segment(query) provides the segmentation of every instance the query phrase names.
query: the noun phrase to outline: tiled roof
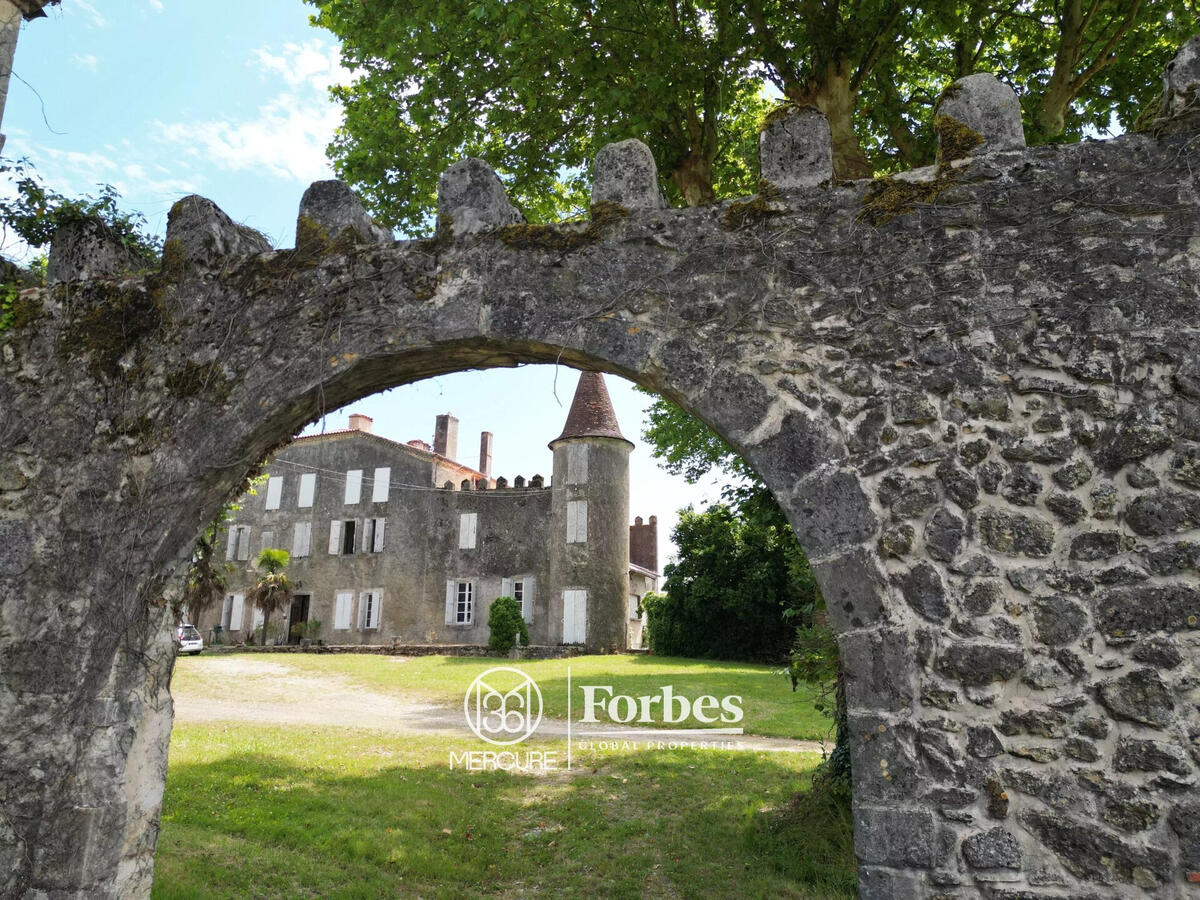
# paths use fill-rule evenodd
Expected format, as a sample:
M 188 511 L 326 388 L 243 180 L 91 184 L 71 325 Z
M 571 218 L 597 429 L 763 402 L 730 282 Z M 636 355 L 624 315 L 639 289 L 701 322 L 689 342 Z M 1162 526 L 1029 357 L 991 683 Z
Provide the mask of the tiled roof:
M 580 377 L 573 401 L 562 434 L 550 443 L 551 447 L 560 440 L 584 437 L 604 437 L 626 440 L 621 432 L 602 374 L 595 372 L 582 372 Z
M 403 450 L 422 459 L 438 461 L 444 464 L 455 467 L 465 473 L 469 473 L 473 476 L 486 477 L 482 473 L 475 469 L 437 453 L 409 443 L 403 443 L 375 434 L 357 429 L 341 429 L 313 435 L 308 435 L 295 438 L 289 443 L 294 444 L 317 441 L 327 438 L 343 438 L 347 436 L 357 435 L 365 439 L 382 442 L 391 447 Z

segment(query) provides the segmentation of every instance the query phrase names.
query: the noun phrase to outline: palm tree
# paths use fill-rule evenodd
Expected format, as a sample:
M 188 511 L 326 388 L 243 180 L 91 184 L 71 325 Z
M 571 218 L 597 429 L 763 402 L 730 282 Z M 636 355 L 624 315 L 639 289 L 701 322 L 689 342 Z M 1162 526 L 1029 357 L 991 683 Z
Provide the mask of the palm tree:
M 184 589 L 179 608 L 174 610 L 177 620 L 185 609 L 190 623 L 197 626 L 203 613 L 225 594 L 227 587 L 227 575 L 231 568 L 228 563 L 218 562 L 214 554 L 223 516 L 207 528 L 197 541 L 187 575 Z
M 294 586 L 284 571 L 290 559 L 290 555 L 286 550 L 268 548 L 261 551 L 257 560 L 257 568 L 264 573 L 250 593 L 250 599 L 263 613 L 261 645 L 265 646 L 268 624 L 272 613 L 289 605 L 293 598 Z

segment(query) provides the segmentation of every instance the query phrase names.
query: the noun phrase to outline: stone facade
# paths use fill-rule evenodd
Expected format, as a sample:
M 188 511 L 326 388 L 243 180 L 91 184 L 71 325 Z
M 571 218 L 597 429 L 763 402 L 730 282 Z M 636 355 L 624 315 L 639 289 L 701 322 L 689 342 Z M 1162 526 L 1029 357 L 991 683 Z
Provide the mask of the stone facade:
M 632 631 L 640 640 L 641 618 L 629 615 L 645 592 L 656 588 L 656 538 L 641 521 L 626 527 L 629 504 L 628 443 L 621 435 L 600 374 L 584 373 L 571 410 L 591 400 L 601 404 L 600 416 L 613 424 L 602 433 L 577 422 L 553 443 L 553 479 L 490 477 L 491 433 L 482 434 L 480 466 L 475 470 L 456 461 L 457 419 L 438 416 L 433 447 L 419 440 L 401 443 L 373 434 L 369 417 L 350 416 L 350 429 L 296 439 L 268 462 L 258 491 L 239 500 L 220 551 L 235 570 L 224 605 L 208 614 L 208 624 L 220 624 L 226 640 L 243 641 L 262 618 L 245 600 L 258 575 L 253 561 L 267 545 L 291 552 L 288 574 L 299 585 L 293 606 L 275 619 L 283 634 L 298 642 L 290 626 L 319 621 L 321 639 L 328 644 L 487 644 L 489 603 L 498 596 L 513 596 L 522 601 L 531 643 L 538 645 L 580 644 L 598 652 L 625 649 Z M 641 564 L 631 567 L 630 549 L 636 535 Z M 609 575 L 624 572 L 623 582 Z
M 987 152 L 987 136 L 942 116 L 942 164 L 908 177 L 800 188 L 693 210 L 660 209 L 644 191 L 603 203 L 594 222 L 535 227 L 516 222 L 480 163 L 447 172 L 442 233 L 433 239 L 382 245 L 313 211 L 309 240 L 298 250 L 262 251 L 209 206 L 185 201 L 169 226 L 162 271 L 147 277 L 71 281 L 21 295 L 0 344 L 0 788 L 0 895 L 143 897 L 149 889 L 170 722 L 170 640 L 165 611 L 196 535 L 267 455 L 319 413 L 384 388 L 459 369 L 555 361 L 633 378 L 707 421 L 764 476 L 808 552 L 840 641 L 848 687 L 860 893 L 865 898 L 1182 898 L 1200 877 L 1200 670 L 1196 665 L 1200 628 L 1200 134 L 1194 40 L 1170 74 L 1161 118 L 1146 132 L 1109 141 Z

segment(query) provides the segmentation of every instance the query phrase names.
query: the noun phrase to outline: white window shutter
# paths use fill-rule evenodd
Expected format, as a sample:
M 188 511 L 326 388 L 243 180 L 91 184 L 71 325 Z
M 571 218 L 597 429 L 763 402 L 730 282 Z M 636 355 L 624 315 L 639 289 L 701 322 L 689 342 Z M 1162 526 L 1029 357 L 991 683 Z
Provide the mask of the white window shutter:
M 382 518 L 377 518 L 375 524 L 373 542 L 373 552 L 378 553 L 383 552 L 385 545 L 384 541 L 386 520 Z
M 501 597 L 512 597 L 512 578 L 502 578 Z
M 588 480 L 588 449 L 587 445 L 573 444 L 568 446 L 567 464 L 567 484 L 586 484 Z
M 445 617 L 445 624 L 450 625 L 456 624 L 456 582 L 449 579 L 446 584 Z
M 261 541 L 261 550 L 274 549 L 275 539 L 274 532 L 270 530 L 263 530 Z
M 382 589 L 377 588 L 372 591 L 373 602 L 371 606 L 371 615 L 367 627 L 375 629 L 379 627 L 381 617 L 382 597 Z
M 226 537 L 227 541 L 225 561 L 233 561 L 235 558 L 238 539 L 238 526 L 231 526 L 227 531 Z
M 232 597 L 229 629 L 232 631 L 240 631 L 242 627 L 244 615 L 244 595 L 236 592 Z
M 375 469 L 372 494 L 372 503 L 388 503 L 390 484 L 390 467 L 380 467 Z
M 373 545 L 372 530 L 370 526 L 373 520 L 369 519 L 360 519 L 358 522 L 358 532 L 361 536 L 361 553 L 370 553 Z
M 309 508 L 313 506 L 315 494 L 316 478 L 315 473 L 307 473 L 300 476 L 298 506 L 300 508 Z
M 469 545 L 473 550 L 477 545 L 477 537 L 478 515 L 475 513 L 471 513 L 469 523 L 470 530 Z
M 344 503 L 348 505 L 359 503 L 361 498 L 362 470 L 349 470 L 346 474 L 344 499 Z
M 338 592 L 336 595 L 334 619 L 334 630 L 346 630 L 350 628 L 351 614 L 351 604 L 353 596 L 352 592 Z
M 283 483 L 283 477 L 269 477 L 267 487 L 265 508 L 268 510 L 279 510 L 281 502 Z
M 249 560 L 250 546 L 251 530 L 250 526 L 239 526 L 238 546 L 237 559 L 241 561 Z
M 367 627 L 367 621 L 370 596 L 370 592 L 360 592 L 358 596 L 359 597 L 358 610 L 358 627 L 363 628 Z
M 523 613 L 525 621 L 530 624 L 533 620 L 534 614 L 535 590 L 535 580 L 534 576 L 526 576 L 524 579 Z
M 342 520 L 331 520 L 330 535 L 328 551 L 330 555 L 336 555 L 340 553 L 342 536 Z
M 587 526 L 588 506 L 587 501 L 577 500 L 567 502 L 567 543 L 585 543 L 587 539 Z
M 460 536 L 459 549 L 474 549 L 476 546 L 477 528 L 477 513 L 460 513 Z

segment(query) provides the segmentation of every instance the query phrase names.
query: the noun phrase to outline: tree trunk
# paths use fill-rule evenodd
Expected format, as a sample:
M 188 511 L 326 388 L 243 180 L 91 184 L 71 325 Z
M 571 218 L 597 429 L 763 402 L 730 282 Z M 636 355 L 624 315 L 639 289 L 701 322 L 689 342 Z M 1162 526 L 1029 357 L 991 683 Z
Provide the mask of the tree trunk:
M 693 150 L 670 175 L 672 179 L 680 191 L 688 208 L 708 204 L 715 202 L 715 193 L 713 185 L 713 171 L 712 160 L 700 152 Z
M 270 613 L 270 609 L 264 609 L 264 615 L 260 642 L 261 646 L 266 647 L 267 645 L 267 628 L 269 623 Z
M 829 62 L 818 76 L 819 80 L 810 80 L 808 84 L 788 93 L 789 98 L 798 104 L 815 106 L 825 115 L 830 125 L 833 149 L 833 166 L 835 179 L 842 180 L 873 177 L 874 171 L 854 128 L 854 114 L 858 93 L 851 88 L 850 62 Z

